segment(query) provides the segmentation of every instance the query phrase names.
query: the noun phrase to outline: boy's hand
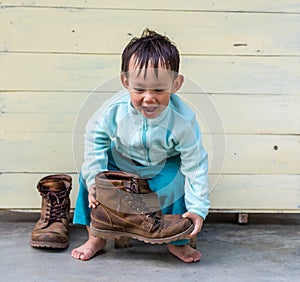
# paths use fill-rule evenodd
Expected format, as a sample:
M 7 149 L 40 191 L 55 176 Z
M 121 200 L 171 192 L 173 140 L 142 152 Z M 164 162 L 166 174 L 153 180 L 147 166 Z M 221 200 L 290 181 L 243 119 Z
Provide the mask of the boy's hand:
M 187 237 L 187 238 L 191 238 L 197 235 L 201 230 L 203 225 L 204 219 L 197 214 L 195 213 L 189 212 L 187 212 L 183 214 L 182 217 L 189 218 L 191 219 L 194 225 L 194 229 L 193 229 L 192 233 L 190 233 Z
M 89 208 L 96 208 L 99 204 L 99 202 L 97 201 L 95 197 L 96 195 L 96 186 L 94 183 L 89 189 L 88 202 L 89 200 Z

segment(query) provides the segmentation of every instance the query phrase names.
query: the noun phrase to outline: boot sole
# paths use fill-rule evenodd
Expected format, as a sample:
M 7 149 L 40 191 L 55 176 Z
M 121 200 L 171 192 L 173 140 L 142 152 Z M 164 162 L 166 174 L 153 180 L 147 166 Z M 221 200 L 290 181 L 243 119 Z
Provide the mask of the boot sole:
M 38 248 L 44 248 L 61 249 L 66 249 L 69 245 L 69 243 L 63 243 L 47 242 L 41 242 L 31 241 L 30 243 L 31 247 Z
M 128 237 L 142 241 L 146 243 L 157 244 L 163 244 L 167 243 L 181 239 L 183 239 L 183 236 L 190 234 L 194 228 L 193 224 L 186 230 L 183 232 L 170 237 L 160 238 L 149 238 L 139 235 L 127 232 L 121 232 L 117 231 L 105 230 L 98 229 L 94 227 L 91 224 L 90 228 L 90 232 L 92 236 L 105 239 L 117 239 L 121 237 Z

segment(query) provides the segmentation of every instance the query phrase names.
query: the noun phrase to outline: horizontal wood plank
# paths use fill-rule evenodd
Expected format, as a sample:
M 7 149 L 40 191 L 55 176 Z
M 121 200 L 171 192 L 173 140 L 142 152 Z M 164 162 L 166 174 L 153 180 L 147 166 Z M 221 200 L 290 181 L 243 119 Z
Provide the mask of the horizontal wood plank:
M 97 88 L 107 91 L 115 91 L 120 89 L 119 75 L 120 57 L 116 55 L 107 56 L 101 55 L 89 55 L 37 54 L 22 54 L 2 53 L 0 57 L 0 91 L 22 91 L 26 90 L 45 91 L 90 91 Z M 184 89 L 193 91 L 200 88 L 209 93 L 282 94 L 289 94 L 300 95 L 300 60 L 290 57 L 230 57 L 184 56 L 182 60 L 182 72 L 186 78 Z
M 260 14 L 250 13 L 216 13 L 192 11 L 171 11 L 161 10 L 147 11 L 141 10 L 81 9 L 75 10 L 63 8 L 59 9 L 39 8 L 20 8 L 3 8 L 0 12 L 0 51 L 7 52 L 49 52 L 96 54 L 120 54 L 125 46 L 133 36 L 139 36 L 144 28 L 148 27 L 168 36 L 177 44 L 182 54 L 239 55 L 263 56 L 270 55 L 300 55 L 298 30 L 300 30 L 300 19 L 299 14 L 265 13 Z M 28 30 L 30 30 L 30 38 L 24 37 Z M 175 26 L 174 21 L 182 23 Z
M 34 134 L 36 133 L 28 134 L 24 133 L 6 134 L 0 134 L 1 144 L 0 148 L 1 156 L 0 171 L 5 172 L 64 172 L 77 172 L 73 161 L 72 144 L 72 134 L 56 133 Z M 77 150 L 81 150 L 79 146 Z
M 42 173 L 18 173 L 16 174 L 0 174 L 1 187 L 0 208 L 11 209 L 37 209 L 41 207 L 41 197 L 36 187 L 39 180 L 44 177 L 50 174 Z M 78 189 L 78 174 L 69 174 L 72 178 L 73 183 L 71 192 L 70 196 L 71 200 L 71 206 L 75 207 Z
M 211 208 L 217 210 L 230 210 L 256 212 L 263 212 L 266 210 L 276 212 L 280 211 L 291 212 L 300 212 L 300 186 L 299 188 L 300 179 L 300 175 L 239 175 L 222 175 L 218 183 L 215 187 L 211 187 L 210 195 L 211 203 Z M 19 209 L 19 208 L 28 209 L 39 209 L 41 204 L 41 198 L 36 188 L 36 185 L 39 179 L 47 175 L 43 173 L 18 174 L 4 174 L 0 174 L 1 187 L 0 208 Z M 73 179 L 73 188 L 71 192 L 71 199 L 72 207 L 75 207 L 75 205 L 78 189 L 78 178 L 77 174 L 70 174 Z
M 218 184 L 214 188 L 210 194 L 210 198 L 212 203 L 212 209 L 221 210 L 236 210 L 258 212 L 263 212 L 266 210 L 270 212 L 291 211 L 300 212 L 300 175 L 223 175 Z
M 189 0 L 185 1 L 177 0 L 167 0 L 163 1 L 157 0 L 148 1 L 132 0 L 121 1 L 101 0 L 84 0 L 86 1 L 78 0 L 40 0 L 36 1 L 26 0 L 2 0 L 0 5 L 5 6 L 38 7 L 67 8 L 91 9 L 95 8 L 100 9 L 123 9 L 128 10 L 132 9 L 145 10 L 160 10 L 165 9 L 173 11 L 179 10 L 188 11 L 204 11 L 221 12 L 225 11 L 240 12 L 260 12 L 264 13 L 268 12 L 273 13 L 300 13 L 299 1 L 295 0 L 282 0 L 274 1 L 270 0 L 258 1 L 247 1 L 231 0 L 221 1 L 205 0 L 199 1 Z
M 233 134 L 300 134 L 300 96 L 284 94 L 280 95 L 248 95 L 244 94 L 238 95 L 224 94 L 218 95 L 202 93 L 196 93 L 192 94 L 182 93 L 181 96 L 187 104 L 193 108 L 197 115 L 203 132 Z
M 201 127 L 203 133 L 250 134 L 295 134 L 300 133 L 300 96 L 284 94 L 280 95 L 235 95 L 225 94 L 219 95 L 200 93 L 188 94 L 190 93 L 180 93 L 181 96 L 187 104 L 191 106 L 197 114 Z M 108 93 L 100 92 L 94 93 L 82 92 L 42 92 L 38 93 L 26 92 L 0 92 L 0 129 L 8 133 L 21 132 L 52 132 L 71 133 L 74 129 L 75 123 L 81 119 L 82 128 L 84 128 L 85 121 L 91 116 L 95 108 L 99 107 L 105 100 L 111 97 L 115 93 Z
M 29 114 L 44 113 L 55 114 L 74 113 L 78 112 L 85 101 L 89 96 L 91 92 L 0 92 L 0 113 L 25 113 Z M 106 93 L 101 93 L 101 97 L 104 97 Z
M 257 174 L 300 174 L 300 155 L 299 153 L 300 135 L 293 135 L 289 136 L 283 135 L 225 135 L 203 134 L 203 142 L 209 154 L 210 162 L 210 172 L 215 174 L 226 173 Z M 7 172 L 78 172 L 82 163 L 83 149 L 83 138 L 82 134 L 58 133 L 2 133 L 0 136 L 0 152 L 1 158 L 0 171 Z

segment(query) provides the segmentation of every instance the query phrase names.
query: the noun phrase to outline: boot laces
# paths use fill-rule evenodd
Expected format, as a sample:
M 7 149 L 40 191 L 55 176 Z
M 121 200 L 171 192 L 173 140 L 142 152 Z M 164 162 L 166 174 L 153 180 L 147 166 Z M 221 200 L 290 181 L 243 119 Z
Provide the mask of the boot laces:
M 151 211 L 144 201 L 143 200 L 143 194 L 129 193 L 129 198 L 131 198 L 128 203 L 132 206 L 132 208 L 136 209 L 138 213 L 140 213 L 147 216 L 149 218 L 153 219 L 154 225 L 159 224 L 161 218 L 157 215 L 156 211 Z M 138 179 L 134 177 L 133 176 L 131 186 L 134 191 L 136 190 L 139 184 L 138 183 Z
M 125 197 L 125 198 L 128 202 L 129 206 L 130 206 L 134 209 L 139 213 L 145 215 L 149 218 L 153 219 L 154 225 L 159 224 L 161 219 L 160 216 L 158 216 L 156 211 L 151 211 L 144 201 L 143 200 L 143 196 L 144 195 L 140 194 L 127 193 L 127 194 Z
M 127 200 L 129 205 L 139 213 L 144 214 L 150 214 L 151 212 L 149 208 L 148 208 L 146 204 L 143 200 L 143 195 L 136 192 L 138 189 L 138 180 L 136 177 L 132 177 L 131 182 L 129 187 L 126 187 L 125 200 Z
M 51 222 L 62 222 L 62 219 L 67 219 L 66 208 L 67 201 L 66 200 L 68 196 L 66 192 L 66 191 L 57 192 L 49 191 L 45 194 L 45 198 L 49 204 L 48 203 L 47 210 L 47 216 L 46 214 L 47 219 Z
M 134 209 L 139 213 L 143 214 L 147 214 L 150 213 L 150 209 L 148 208 L 143 200 L 143 196 L 140 194 L 126 193 L 125 198 L 128 202 L 129 206 L 130 206 Z

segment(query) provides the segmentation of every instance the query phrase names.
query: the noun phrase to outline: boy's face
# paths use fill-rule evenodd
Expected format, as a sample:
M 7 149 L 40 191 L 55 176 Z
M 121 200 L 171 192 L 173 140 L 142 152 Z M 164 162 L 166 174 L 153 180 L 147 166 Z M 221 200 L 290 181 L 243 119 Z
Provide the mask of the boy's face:
M 131 60 L 129 66 L 129 71 L 125 74 L 121 74 L 121 80 L 125 88 L 127 88 L 130 93 L 131 102 L 134 108 L 141 112 L 144 117 L 149 119 L 156 118 L 168 105 L 170 100 L 171 94 L 177 92 L 183 82 L 183 75 L 175 75 L 175 73 L 163 67 L 159 67 L 158 69 L 151 68 L 151 63 L 149 68 L 145 69 L 146 68 L 140 69 L 133 60 Z

